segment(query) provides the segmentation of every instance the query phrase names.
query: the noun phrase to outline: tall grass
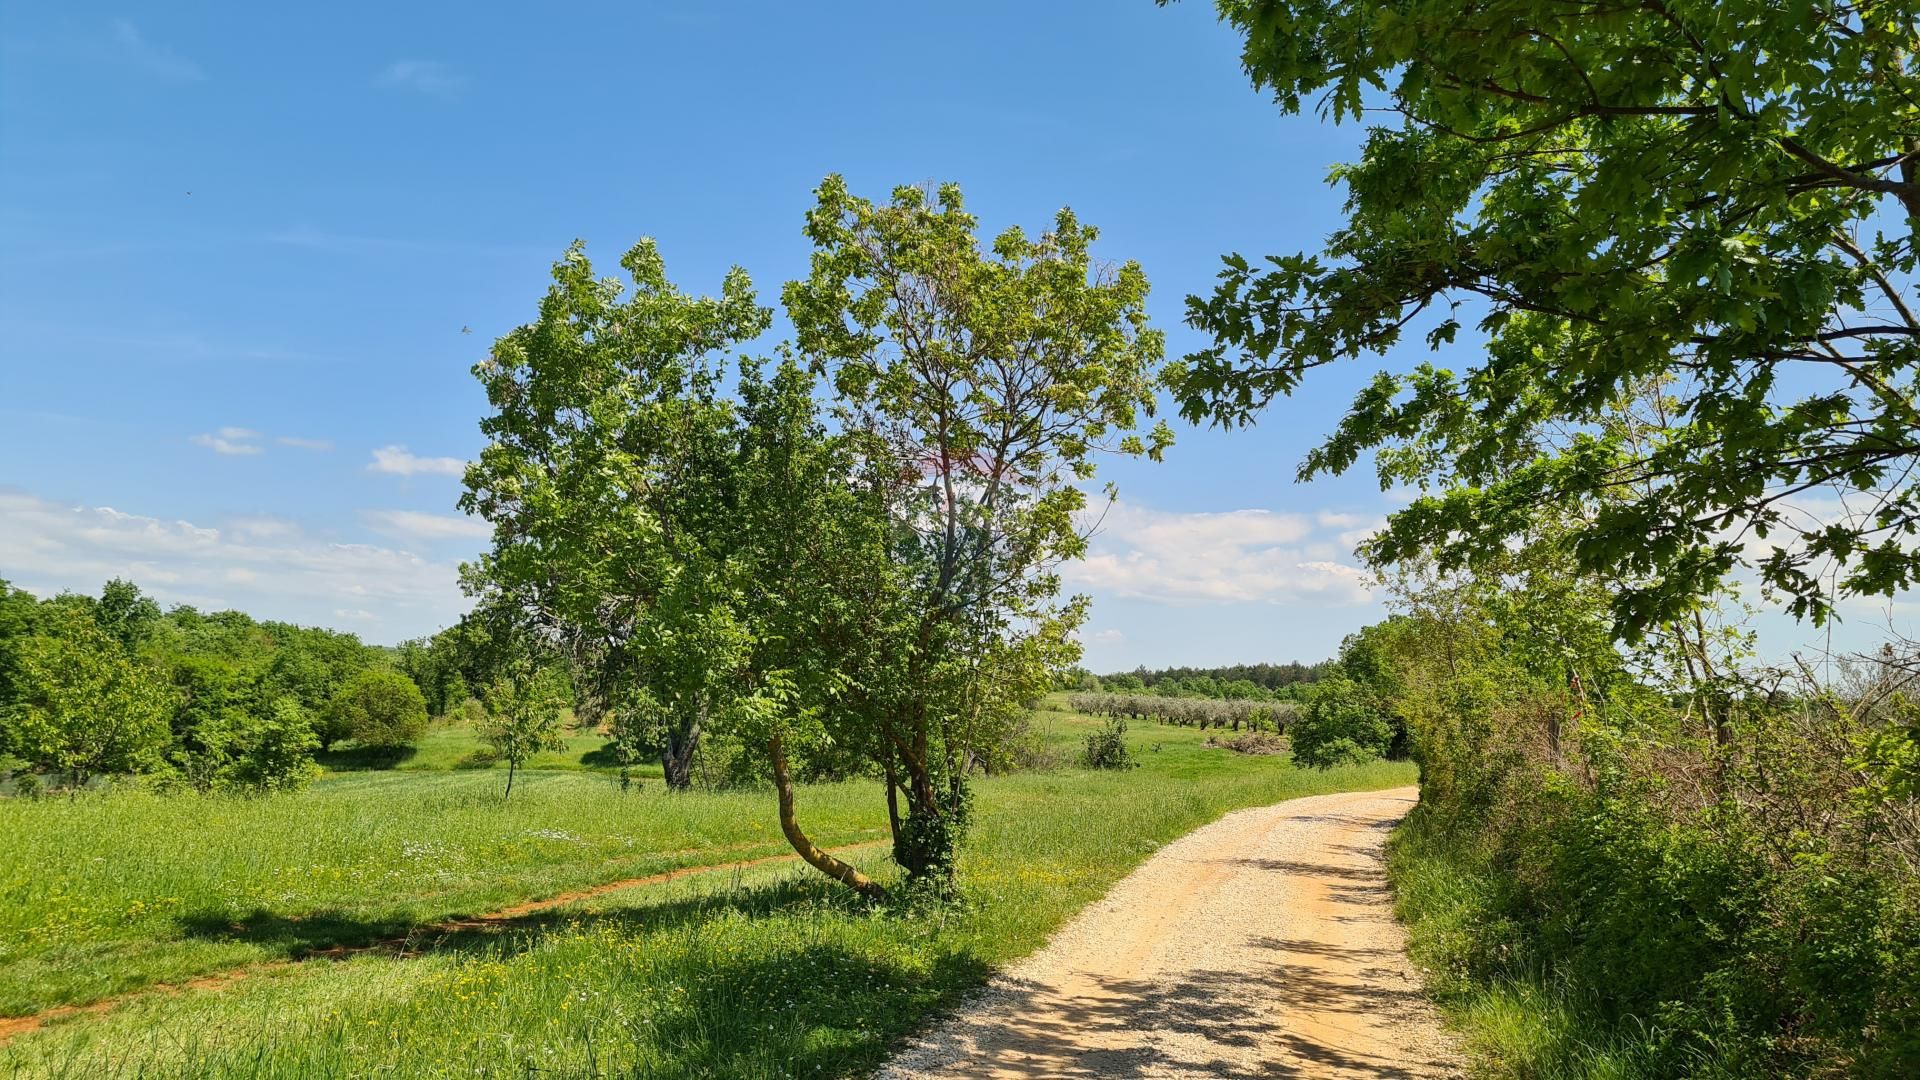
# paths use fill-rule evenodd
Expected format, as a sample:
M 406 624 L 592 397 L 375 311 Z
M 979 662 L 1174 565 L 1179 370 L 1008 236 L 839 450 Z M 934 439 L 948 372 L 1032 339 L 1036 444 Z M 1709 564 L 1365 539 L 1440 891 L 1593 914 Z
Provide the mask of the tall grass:
M 656 786 L 625 796 L 609 778 L 536 771 L 504 802 L 496 778 L 468 773 L 358 774 L 320 782 L 304 792 L 250 798 L 124 792 L 78 799 L 0 800 L 0 1015 L 21 1015 L 250 962 L 373 941 L 452 916 L 483 913 L 523 900 L 688 865 L 744 859 L 786 851 L 768 798 L 749 792 L 672 797 Z M 885 828 L 884 813 L 863 784 L 811 788 L 804 797 L 809 824 L 826 844 L 877 838 Z
M 892 1041 L 984 979 L 993 966 L 1032 950 L 1059 924 L 1161 845 L 1230 809 L 1301 795 L 1409 784 L 1411 767 L 1393 762 L 1322 772 L 1294 769 L 1283 760 L 1205 748 L 1194 729 L 1149 728 L 1132 733 L 1143 767 L 1124 774 L 1071 770 L 981 779 L 977 825 L 963 854 L 965 903 L 931 909 L 870 909 L 813 873 L 762 867 L 603 895 L 502 935 L 455 935 L 420 942 L 416 956 L 372 955 L 295 965 L 212 990 L 138 997 L 117 1010 L 59 1021 L 0 1050 L 0 1075 L 74 1077 L 528 1076 L 773 1077 L 848 1075 L 876 1064 Z M 672 845 L 693 833 L 716 839 L 768 819 L 765 795 L 603 796 L 631 817 L 681 815 L 657 834 Z M 877 818 L 877 785 L 804 789 L 801 808 L 816 829 L 835 821 L 845 836 Z M 587 789 L 544 777 L 548 801 L 486 811 L 560 817 L 576 836 L 608 816 Z M 462 778 L 413 776 L 362 792 L 372 818 L 388 800 L 448 798 L 420 793 Z M 1074 741 L 1091 723 L 1056 715 L 1046 722 L 1054 739 Z M 289 821 L 293 800 L 268 800 L 251 812 Z M 489 844 L 506 817 L 471 826 Z M 194 858 L 192 842 L 172 857 Z

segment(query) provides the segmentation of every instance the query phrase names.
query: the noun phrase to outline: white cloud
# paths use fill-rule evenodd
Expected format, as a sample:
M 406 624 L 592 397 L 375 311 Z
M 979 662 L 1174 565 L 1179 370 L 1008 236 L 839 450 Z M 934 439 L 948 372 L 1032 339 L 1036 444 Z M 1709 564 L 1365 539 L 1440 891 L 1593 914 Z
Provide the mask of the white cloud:
M 396 510 L 364 511 L 363 516 L 371 528 L 384 534 L 423 540 L 432 540 L 462 538 L 483 539 L 492 537 L 492 526 L 485 521 L 464 515 L 445 515 L 418 511 Z
M 1369 603 L 1368 573 L 1348 560 L 1351 546 L 1342 539 L 1359 533 L 1366 519 L 1343 514 L 1308 515 L 1249 509 L 1211 513 L 1168 513 L 1120 502 L 1107 513 L 1086 557 L 1063 568 L 1063 576 L 1073 585 L 1120 596 L 1174 604 L 1279 603 L 1339 608 Z
M 217 527 L 122 512 L 111 508 L 60 504 L 23 493 L 0 491 L 0 574 L 18 585 L 46 595 L 65 589 L 94 593 L 111 577 L 127 577 L 166 603 L 191 603 L 212 609 L 237 604 L 257 617 L 324 625 L 333 622 L 342 602 L 351 596 L 355 620 L 376 621 L 383 633 L 401 637 L 427 633 L 455 621 L 466 608 L 454 564 L 431 561 L 398 548 L 331 542 L 274 518 L 244 518 Z
M 315 451 L 331 451 L 334 447 L 333 441 L 321 439 L 311 439 L 288 436 L 281 436 L 274 439 L 277 444 L 291 447 Z
M 133 23 L 124 19 L 114 20 L 111 26 L 113 48 L 118 58 L 127 66 L 159 78 L 181 82 L 200 81 L 206 77 L 197 65 L 167 47 L 146 40 Z
M 373 461 L 368 467 L 368 471 L 407 476 L 422 474 L 459 476 L 464 474 L 467 463 L 461 459 L 449 457 L 421 457 L 410 453 L 404 445 L 393 444 L 372 451 Z
M 1126 635 L 1118 629 L 1109 628 L 1097 631 L 1087 636 L 1087 641 L 1099 643 L 1117 643 L 1125 640 Z
M 196 444 L 207 447 L 222 455 L 256 455 L 262 453 L 262 446 L 244 440 L 257 437 L 257 433 L 238 428 L 226 427 L 220 429 L 218 434 L 199 434 L 192 436 L 191 441 Z
M 452 100 L 465 88 L 467 80 L 442 62 L 427 60 L 400 60 L 390 64 L 378 74 L 375 80 L 377 85 L 407 89 L 445 100 Z

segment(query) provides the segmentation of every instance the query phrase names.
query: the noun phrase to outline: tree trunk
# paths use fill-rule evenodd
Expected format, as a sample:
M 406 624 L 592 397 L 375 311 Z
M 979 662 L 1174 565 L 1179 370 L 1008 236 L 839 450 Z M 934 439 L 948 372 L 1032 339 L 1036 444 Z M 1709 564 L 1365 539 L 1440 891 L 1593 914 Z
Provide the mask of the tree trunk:
M 682 791 L 691 790 L 694 754 L 700 740 L 701 728 L 698 720 L 689 723 L 684 731 L 668 731 L 663 743 L 661 757 L 666 783 L 670 790 Z
M 509 759 L 509 774 L 503 799 L 510 799 L 515 777 L 517 761 L 511 757 Z
M 778 798 L 779 819 L 782 831 L 797 854 L 810 865 L 869 899 L 884 899 L 887 894 L 883 887 L 857 869 L 818 847 L 804 834 L 797 822 L 794 811 L 794 790 L 782 738 L 777 733 L 769 738 L 769 751 Z

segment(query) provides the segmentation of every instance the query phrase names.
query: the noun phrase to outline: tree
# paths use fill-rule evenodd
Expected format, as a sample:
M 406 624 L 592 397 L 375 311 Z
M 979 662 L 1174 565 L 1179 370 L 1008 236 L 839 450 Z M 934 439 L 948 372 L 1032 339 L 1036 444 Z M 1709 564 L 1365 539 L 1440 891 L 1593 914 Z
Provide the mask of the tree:
M 504 798 L 510 798 L 517 768 L 529 757 L 540 752 L 564 749 L 566 744 L 561 727 L 562 715 L 567 703 L 567 692 L 558 670 L 550 667 L 538 667 L 530 662 L 515 666 L 512 672 L 500 678 L 488 689 L 488 715 L 476 724 L 476 734 L 499 756 L 508 760 L 509 768 Z
M 341 733 L 367 749 L 395 751 L 414 746 L 424 734 L 428 721 L 424 697 L 414 683 L 400 672 L 386 669 L 371 668 L 358 673 L 345 683 L 328 704 L 325 731 Z
M 14 702 L 4 710 L 10 751 L 38 769 L 66 774 L 77 791 L 97 775 L 140 772 L 157 766 L 168 738 L 168 717 L 174 705 L 172 692 L 160 675 L 130 655 L 120 641 L 99 627 L 86 605 L 55 600 L 40 606 L 34 633 L 15 642 L 12 649 Z
M 357 674 L 368 669 L 375 658 L 355 635 L 278 623 L 260 624 L 272 637 L 273 647 L 266 671 L 260 680 L 266 699 L 291 695 L 314 720 L 323 751 L 330 748 L 334 742 L 354 736 L 330 706 L 344 686 Z
M 721 653 L 740 644 L 729 611 L 725 517 L 731 512 L 725 471 L 733 435 L 729 406 L 720 398 L 720 351 L 762 333 L 771 315 L 757 304 L 748 276 L 737 268 L 727 275 L 719 298 L 693 298 L 672 287 L 654 243 L 642 240 L 621 260 L 634 285 L 629 299 L 617 281 L 597 279 L 579 243 L 557 264 L 537 321 L 505 335 L 475 371 L 495 412 L 481 423 L 490 443 L 467 472 L 461 506 L 495 525 L 494 549 L 468 570 L 469 587 L 572 655 L 597 683 L 588 694 L 609 704 L 628 741 L 659 753 L 669 787 L 688 788 L 701 733 L 737 664 Z
M 1295 763 L 1322 769 L 1345 763 L 1363 763 L 1384 757 L 1393 739 L 1393 728 L 1367 690 L 1343 674 L 1336 674 L 1310 685 L 1304 706 L 1287 730 Z
M 1525 0 L 1466 8 L 1439 0 L 1384 6 L 1296 0 L 1221 0 L 1220 14 L 1246 35 L 1245 69 L 1291 113 L 1315 94 L 1337 122 L 1370 111 L 1392 121 L 1369 129 L 1361 160 L 1334 173 L 1347 192 L 1347 219 L 1319 254 L 1272 258 L 1262 267 L 1230 255 L 1214 295 L 1190 301 L 1191 320 L 1217 343 L 1188 357 L 1174 384 L 1186 416 L 1242 424 L 1321 365 L 1392 349 L 1410 327 L 1424 328 L 1430 349 L 1447 348 L 1471 320 L 1484 352 L 1458 373 L 1434 363 L 1373 378 L 1329 439 L 1300 465 L 1301 478 L 1344 471 L 1375 449 L 1382 484 L 1418 483 L 1432 491 L 1392 518 L 1376 547 L 1386 563 L 1432 551 L 1444 568 L 1470 567 L 1531 526 L 1531 507 L 1582 504 L 1594 510 L 1571 539 L 1577 566 L 1620 583 L 1611 616 L 1624 637 L 1688 616 L 1746 560 L 1803 615 L 1823 621 L 1839 597 L 1895 594 L 1920 574 L 1920 489 L 1915 479 L 1920 320 L 1911 301 L 1920 205 L 1920 102 L 1911 77 L 1916 14 L 1911 5 L 1772 4 L 1666 0 L 1603 9 Z M 1603 429 L 1598 420 L 1650 380 L 1669 380 L 1675 408 L 1659 437 L 1636 443 Z M 1794 512 L 1793 496 L 1821 487 L 1852 508 L 1814 518 Z
M 135 651 L 153 635 L 162 615 L 159 605 L 146 595 L 132 582 L 116 578 L 106 583 L 100 598 L 93 606 L 93 614 L 101 629 L 120 643 L 129 652 Z
M 254 711 L 229 711 L 198 732 L 199 750 L 187 761 L 190 781 L 203 790 L 262 792 L 298 789 L 309 783 L 319 771 L 313 756 L 320 743 L 311 720 L 292 697 L 278 697 Z
M 843 698 L 835 736 L 858 744 L 882 764 L 897 861 L 914 881 L 950 886 L 969 801 L 966 776 L 1030 701 L 1051 686 L 1051 673 L 1078 658 L 1071 631 L 1084 617 L 1083 601 L 1059 602 L 1056 564 L 1086 550 L 1079 518 L 1097 452 L 1158 455 L 1172 436 L 1162 424 L 1144 438 L 1134 430 L 1151 409 L 1163 338 L 1147 324 L 1147 280 L 1137 264 L 1097 269 L 1089 251 L 1097 233 L 1064 209 L 1038 239 L 1009 228 L 983 252 L 957 186 L 898 189 L 884 206 L 854 196 L 836 175 L 822 183 L 805 228 L 815 247 L 808 278 L 788 284 L 782 295 L 803 355 L 831 374 L 838 423 L 854 442 L 863 484 L 886 515 L 889 594 L 876 596 L 877 611 L 848 659 L 853 690 Z

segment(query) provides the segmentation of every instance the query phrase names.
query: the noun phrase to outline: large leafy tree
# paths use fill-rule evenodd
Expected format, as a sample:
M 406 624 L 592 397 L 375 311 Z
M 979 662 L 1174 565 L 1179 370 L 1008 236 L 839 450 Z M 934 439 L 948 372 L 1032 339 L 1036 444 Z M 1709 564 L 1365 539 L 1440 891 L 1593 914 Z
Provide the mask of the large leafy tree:
M 688 788 L 701 735 L 729 689 L 746 641 L 729 601 L 733 500 L 729 473 L 735 435 L 730 406 L 721 391 L 723 349 L 758 336 L 770 323 L 744 271 L 729 273 L 718 298 L 692 297 L 673 287 L 652 241 L 641 241 L 621 261 L 634 286 L 630 296 L 619 281 L 598 278 L 577 243 L 557 265 L 537 320 L 506 335 L 475 370 L 495 411 L 481 423 L 490 443 L 468 471 L 462 507 L 494 523 L 494 549 L 470 569 L 469 579 L 493 607 L 566 649 L 595 684 L 583 689 L 611 707 L 625 743 L 659 754 L 670 787 Z
M 889 596 L 846 662 L 857 669 L 839 715 L 882 765 L 893 826 L 895 859 L 914 879 L 950 883 L 956 846 L 967 822 L 967 774 L 997 743 L 1024 703 L 1050 687 L 1051 673 L 1076 657 L 1069 633 L 1082 620 L 1084 602 L 1059 600 L 1058 563 L 1085 551 L 1079 519 L 1097 453 L 1157 454 L 1171 436 L 1163 424 L 1144 437 L 1137 430 L 1151 409 L 1163 342 L 1144 312 L 1148 283 L 1138 264 L 1099 267 L 1090 252 L 1097 233 L 1065 209 L 1040 237 L 1009 228 L 983 248 L 957 186 L 896 189 L 886 204 L 855 197 L 837 175 L 822 183 L 805 229 L 815 248 L 809 277 L 788 284 L 783 296 L 803 354 L 832 375 L 837 420 L 862 464 L 861 480 L 888 517 Z
M 1920 202 L 1920 79 L 1916 79 L 1916 7 L 1912 2 L 1772 4 L 1741 0 L 1655 0 L 1616 6 L 1506 0 L 1464 6 L 1439 0 L 1367 5 L 1308 0 L 1220 0 L 1220 14 L 1246 35 L 1245 70 L 1290 113 L 1315 103 L 1337 121 L 1372 116 L 1361 159 L 1334 174 L 1347 193 L 1346 220 L 1318 254 L 1228 260 L 1216 293 L 1191 302 L 1191 319 L 1217 343 L 1189 357 L 1175 384 L 1185 415 L 1241 424 L 1326 363 L 1389 352 L 1414 328 L 1437 350 L 1464 334 L 1478 349 L 1457 371 L 1433 362 L 1376 376 L 1325 444 L 1300 465 L 1302 478 L 1344 471 L 1375 449 L 1384 483 L 1421 483 L 1433 492 L 1394 517 L 1375 553 L 1387 561 L 1432 552 L 1443 566 L 1467 566 L 1529 530 L 1541 505 L 1580 509 L 1572 546 L 1579 566 L 1619 583 L 1613 621 L 1627 637 L 1684 615 L 1748 559 L 1798 614 L 1824 619 L 1840 596 L 1893 594 L 1920 574 L 1917 386 L 1920 334 L 1913 289 Z M 1606 424 L 1609 410 L 1654 384 L 1673 402 L 1655 438 L 1623 439 Z M 1814 490 L 1842 504 L 1814 517 L 1794 510 L 1795 497 Z

